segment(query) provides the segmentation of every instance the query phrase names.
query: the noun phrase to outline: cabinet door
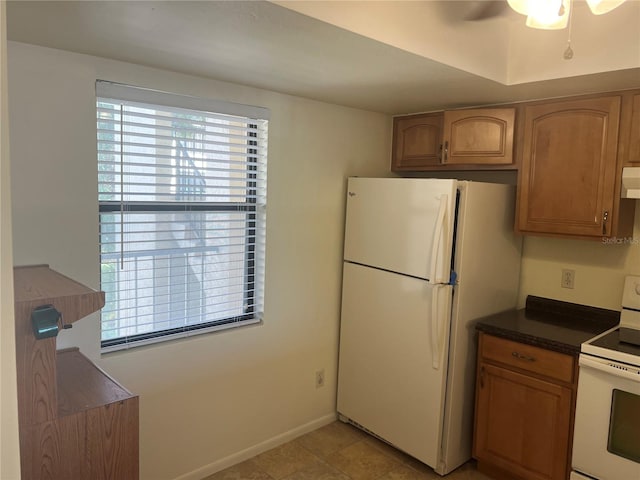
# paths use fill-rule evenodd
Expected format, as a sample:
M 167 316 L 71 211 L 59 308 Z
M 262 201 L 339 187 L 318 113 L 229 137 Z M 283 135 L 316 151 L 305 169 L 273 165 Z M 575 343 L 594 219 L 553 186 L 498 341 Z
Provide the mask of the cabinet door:
M 636 164 L 633 166 L 640 166 L 640 94 L 633 95 L 632 104 L 631 129 L 630 133 L 627 160 L 630 164 Z
M 527 106 L 525 110 L 523 159 L 519 190 L 518 227 L 520 231 L 598 237 L 611 235 L 612 230 L 611 221 L 613 217 L 620 102 L 619 95 L 581 100 L 565 101 Z
M 418 171 L 426 167 L 438 166 L 441 162 L 442 130 L 443 114 L 441 112 L 436 114 L 418 115 L 394 118 L 392 161 L 391 171 Z
M 515 108 L 505 108 L 503 109 L 477 109 L 450 111 L 444 112 L 443 164 L 513 164 L 513 140 L 515 113 Z
M 520 478 L 540 480 L 565 480 L 567 475 L 570 434 L 570 422 L 572 395 L 571 389 L 482 362 L 478 371 L 475 442 L 474 455 L 481 462 L 485 461 Z
M 28 480 L 78 479 L 92 478 L 87 470 L 86 453 L 86 416 L 83 412 L 32 425 L 21 425 L 20 438 L 21 462 L 21 478 Z
M 118 479 L 137 480 L 139 476 L 139 397 L 131 398 L 86 411 L 87 420 L 86 443 L 86 462 L 88 470 L 87 478 L 95 480 L 105 480 Z

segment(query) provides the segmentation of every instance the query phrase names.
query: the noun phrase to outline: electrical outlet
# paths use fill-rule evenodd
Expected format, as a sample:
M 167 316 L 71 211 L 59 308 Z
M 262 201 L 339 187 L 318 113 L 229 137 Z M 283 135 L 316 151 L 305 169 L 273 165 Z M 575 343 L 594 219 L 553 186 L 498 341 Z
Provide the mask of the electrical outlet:
M 567 269 L 563 269 L 562 272 L 561 283 L 561 287 L 563 288 L 574 289 L 575 271 L 573 270 Z
M 326 370 L 323 369 L 316 371 L 315 383 L 317 389 L 324 386 L 325 378 L 325 371 Z

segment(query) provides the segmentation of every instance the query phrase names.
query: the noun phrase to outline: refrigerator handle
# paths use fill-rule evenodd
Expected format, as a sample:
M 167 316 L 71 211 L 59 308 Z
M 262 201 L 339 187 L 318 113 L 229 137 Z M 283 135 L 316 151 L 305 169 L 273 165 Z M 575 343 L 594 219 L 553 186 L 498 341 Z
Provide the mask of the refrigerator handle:
M 440 196 L 440 203 L 433 236 L 431 256 L 430 275 L 429 279 L 432 284 L 440 283 L 437 278 L 437 269 L 442 236 L 442 234 L 444 227 L 446 213 L 448 201 L 448 196 L 444 194 Z
M 440 349 L 440 332 L 439 297 L 441 286 L 435 286 L 432 291 L 431 333 L 432 359 L 432 368 L 436 370 L 440 369 L 440 356 L 441 358 Z

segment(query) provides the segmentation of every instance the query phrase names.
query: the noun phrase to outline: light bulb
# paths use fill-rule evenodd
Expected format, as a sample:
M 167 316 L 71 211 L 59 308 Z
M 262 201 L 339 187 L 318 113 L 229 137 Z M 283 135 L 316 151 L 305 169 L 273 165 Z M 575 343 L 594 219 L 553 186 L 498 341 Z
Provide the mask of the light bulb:
M 566 27 L 568 22 L 571 4 L 570 0 L 544 0 L 531 3 L 531 11 L 527 18 L 526 25 L 533 28 L 552 30 L 553 29 L 562 29 Z
M 511 8 L 518 13 L 524 15 L 529 15 L 530 5 L 534 1 L 528 0 L 506 0 Z
M 589 7 L 593 14 L 599 15 L 607 13 L 621 5 L 626 0 L 586 0 Z

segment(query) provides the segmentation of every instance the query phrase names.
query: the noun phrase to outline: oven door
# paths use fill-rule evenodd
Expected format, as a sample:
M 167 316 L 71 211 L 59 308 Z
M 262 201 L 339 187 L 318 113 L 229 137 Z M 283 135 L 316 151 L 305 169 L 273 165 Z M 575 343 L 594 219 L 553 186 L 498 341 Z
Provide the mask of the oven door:
M 574 471 L 600 480 L 619 480 L 640 479 L 640 400 L 640 368 L 583 354 L 579 358 L 580 369 L 577 398 L 574 434 L 572 465 Z
M 592 478 L 588 477 L 585 476 L 574 471 L 572 471 L 570 475 L 570 480 L 593 480 Z

